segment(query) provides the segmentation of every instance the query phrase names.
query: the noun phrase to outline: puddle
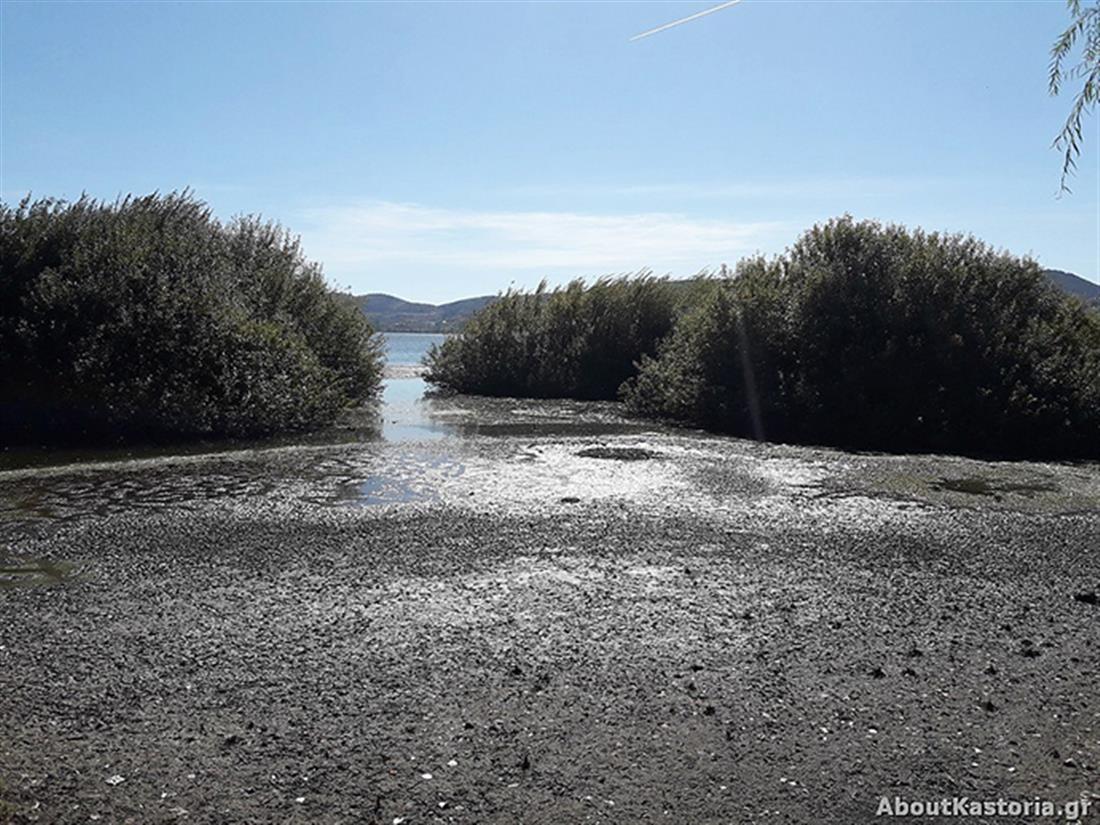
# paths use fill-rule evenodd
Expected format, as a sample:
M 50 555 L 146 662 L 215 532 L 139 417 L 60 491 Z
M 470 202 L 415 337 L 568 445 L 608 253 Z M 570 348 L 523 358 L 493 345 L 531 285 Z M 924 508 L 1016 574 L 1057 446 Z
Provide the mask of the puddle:
M 66 581 L 76 575 L 77 569 L 72 563 L 41 559 L 0 558 L 0 588 L 49 585 Z
M 422 451 L 407 451 L 401 461 L 387 465 L 387 472 L 358 476 L 354 474 L 355 464 L 327 467 L 317 481 L 323 484 L 326 475 L 336 483 L 331 486 L 327 485 L 325 494 L 305 497 L 307 501 L 325 506 L 374 506 L 440 500 L 442 488 L 448 481 L 462 476 L 466 469 L 465 465 L 446 456 L 429 454 Z
M 340 483 L 331 498 L 324 502 L 328 504 L 349 504 L 361 506 L 402 503 L 429 500 L 436 497 L 425 491 L 419 490 L 409 484 L 395 478 L 377 477 L 359 481 Z
M 600 446 L 583 449 L 575 454 L 579 457 L 608 460 L 627 461 L 638 461 L 655 459 L 661 455 L 653 451 L 641 448 L 623 448 Z
M 70 473 L 61 472 L 25 473 L 9 478 L 0 477 L 0 522 L 63 522 L 89 516 L 104 516 L 123 511 L 152 511 L 173 508 L 193 508 L 205 502 L 226 499 L 263 496 L 274 490 L 276 479 L 264 477 L 262 469 L 250 464 L 222 459 L 218 465 L 150 461 L 146 463 L 136 462 L 79 469 Z
M 1007 494 L 1016 494 L 1031 498 L 1041 493 L 1058 492 L 1060 487 L 1050 481 L 1011 482 L 979 477 L 964 477 L 960 478 L 944 478 L 930 484 L 932 490 L 963 493 L 969 495 L 991 497 L 999 501 Z

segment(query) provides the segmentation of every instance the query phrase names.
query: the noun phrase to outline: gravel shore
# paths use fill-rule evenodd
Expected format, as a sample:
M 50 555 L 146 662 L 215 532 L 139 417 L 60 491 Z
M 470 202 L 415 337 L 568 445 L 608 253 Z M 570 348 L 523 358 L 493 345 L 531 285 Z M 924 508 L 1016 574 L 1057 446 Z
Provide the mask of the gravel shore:
M 521 409 L 495 433 L 417 443 L 318 445 L 0 472 L 0 821 L 139 823 L 853 823 L 874 821 L 881 797 L 1048 800 L 1100 799 L 1100 467 L 986 462 L 955 458 L 858 455 L 635 428 L 597 417 L 580 428 L 526 425 Z

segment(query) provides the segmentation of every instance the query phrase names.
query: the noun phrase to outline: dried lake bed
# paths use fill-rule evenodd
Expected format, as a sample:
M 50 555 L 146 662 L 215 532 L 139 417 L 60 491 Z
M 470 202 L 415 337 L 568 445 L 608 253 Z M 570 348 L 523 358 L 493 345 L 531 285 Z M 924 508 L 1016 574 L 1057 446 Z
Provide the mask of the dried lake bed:
M 105 457 L 60 465 L 7 467 L 0 477 L 0 822 L 538 822 L 861 822 L 874 820 L 880 797 L 1069 800 L 1100 792 L 1100 466 L 994 462 L 937 456 L 897 457 L 753 443 L 661 428 L 623 418 L 616 405 L 458 398 L 423 401 L 391 421 L 387 437 L 248 448 L 185 456 Z

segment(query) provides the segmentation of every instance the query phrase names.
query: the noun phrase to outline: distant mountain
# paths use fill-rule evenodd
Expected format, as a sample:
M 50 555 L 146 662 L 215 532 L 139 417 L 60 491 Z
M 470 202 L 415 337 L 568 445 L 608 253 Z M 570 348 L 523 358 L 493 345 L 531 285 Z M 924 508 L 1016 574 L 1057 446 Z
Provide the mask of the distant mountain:
M 451 332 L 459 330 L 468 318 L 495 300 L 495 296 L 480 296 L 438 305 L 410 302 L 388 294 L 372 293 L 351 298 L 362 309 L 376 329 L 385 332 Z M 1054 284 L 1063 290 L 1086 301 L 1100 306 L 1100 285 L 1094 283 L 1071 273 L 1058 270 L 1044 271 Z
M 480 296 L 438 305 L 410 302 L 387 294 L 374 293 L 352 297 L 376 329 L 385 332 L 448 332 L 457 331 L 469 317 L 493 301 L 496 296 Z
M 1057 270 L 1046 270 L 1045 273 L 1052 281 L 1059 288 L 1088 302 L 1100 305 L 1100 285 L 1094 283 L 1071 273 Z

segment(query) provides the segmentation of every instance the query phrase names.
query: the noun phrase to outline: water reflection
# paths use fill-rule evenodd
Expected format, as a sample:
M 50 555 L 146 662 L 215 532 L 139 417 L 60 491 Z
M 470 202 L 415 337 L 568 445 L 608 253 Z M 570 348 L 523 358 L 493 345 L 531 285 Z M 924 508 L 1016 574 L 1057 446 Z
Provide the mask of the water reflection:
M 449 457 L 415 450 L 406 455 L 404 461 L 386 463 L 385 471 L 336 481 L 335 485 L 323 495 L 309 498 L 313 503 L 329 506 L 370 506 L 439 500 L 440 485 L 447 480 L 459 477 L 465 472 L 465 464 Z
M 428 386 L 421 376 L 423 370 L 422 361 L 432 346 L 443 343 L 447 336 L 440 334 L 412 333 L 387 333 L 385 337 L 386 347 L 386 369 L 380 409 L 382 439 L 392 442 L 427 441 L 442 438 L 450 432 L 445 423 L 430 414 L 430 401 L 424 398 Z
M 431 344 L 443 340 L 443 335 L 389 335 L 389 358 L 380 404 L 356 411 L 335 428 L 318 433 L 293 435 L 259 442 L 223 442 L 131 448 L 13 451 L 0 454 L 0 546 L 32 526 L 50 528 L 81 519 L 127 513 L 199 510 L 216 501 L 234 506 L 267 507 L 282 502 L 373 505 L 432 500 L 446 480 L 464 472 L 464 446 L 445 444 L 442 439 L 468 439 L 480 437 L 585 437 L 651 431 L 654 425 L 625 419 L 618 404 L 596 402 L 433 396 L 422 376 L 421 360 Z M 387 449 L 386 443 L 402 445 L 397 449 Z
M 445 419 L 432 415 L 431 400 L 423 398 L 428 386 L 421 377 L 385 379 L 383 388 L 381 414 L 383 420 L 381 430 L 383 439 L 392 442 L 435 440 L 454 432 Z

